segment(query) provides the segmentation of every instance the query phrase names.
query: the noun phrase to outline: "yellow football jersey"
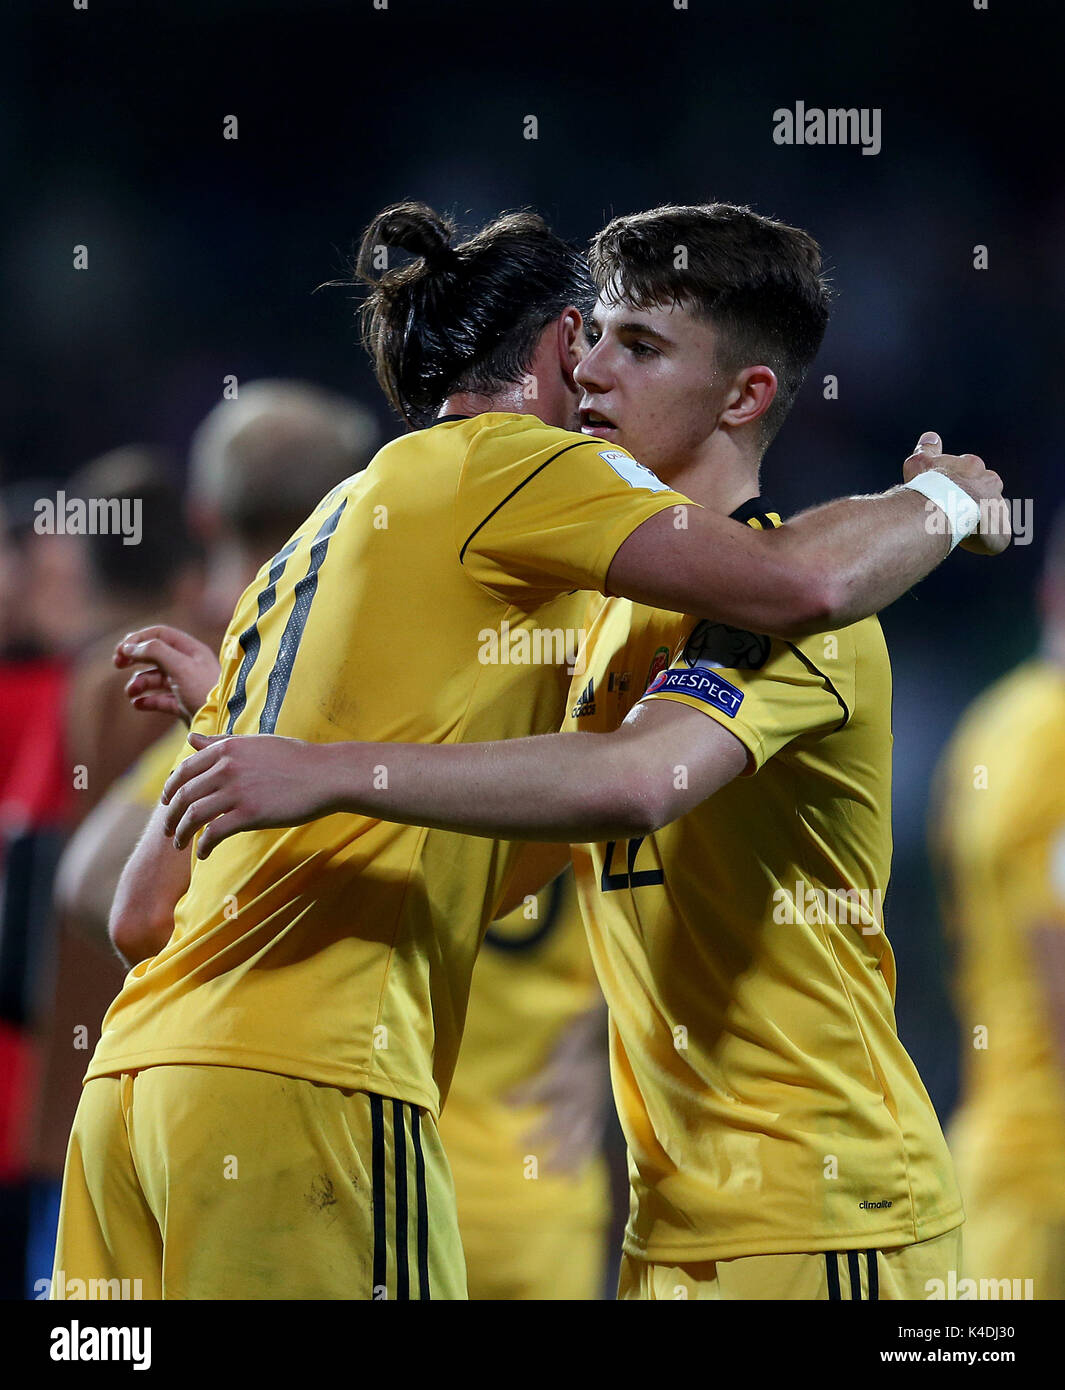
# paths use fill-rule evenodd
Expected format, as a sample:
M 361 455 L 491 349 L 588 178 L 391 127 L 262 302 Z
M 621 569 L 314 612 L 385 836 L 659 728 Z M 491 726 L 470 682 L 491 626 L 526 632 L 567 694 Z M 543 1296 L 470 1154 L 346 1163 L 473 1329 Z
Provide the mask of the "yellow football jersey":
M 749 751 L 749 770 L 693 811 L 649 837 L 576 849 L 579 890 L 597 972 L 611 1011 L 612 1083 L 630 1154 L 631 1206 L 625 1249 L 645 1261 L 686 1263 L 765 1253 L 884 1248 L 926 1240 L 958 1226 L 963 1218 L 949 1155 L 933 1107 L 895 1029 L 895 971 L 880 912 L 890 867 L 891 691 L 889 657 L 876 619 L 794 644 L 611 600 L 592 600 L 586 673 L 574 681 L 569 729 L 612 730 L 640 698 L 677 700 L 728 728 Z M 733 515 L 770 526 L 777 518 L 748 503 Z
M 450 1100 L 477 1103 L 502 1100 L 540 1070 L 567 1024 L 602 1002 L 583 929 L 572 873 L 568 870 L 550 885 L 487 929 L 474 976 L 478 1000 L 471 1004 Z M 516 1117 L 517 1133 L 535 1115 Z
M 336 487 L 241 596 L 223 646 L 220 681 L 193 723 L 199 733 L 273 733 L 319 742 L 354 740 L 441 743 L 484 741 L 555 730 L 560 722 L 588 589 L 601 589 L 614 552 L 629 534 L 657 511 L 686 502 L 623 452 L 546 425 L 532 416 L 500 413 L 450 419 L 392 442 L 361 473 Z M 333 815 L 297 828 L 251 831 L 226 840 L 205 862 L 193 861 L 190 888 L 176 908 L 174 932 L 163 952 L 133 968 L 106 1017 L 88 1078 L 166 1063 L 229 1064 L 389 1095 L 438 1113 L 454 1068 L 475 954 L 516 852 L 509 844 L 348 815 Z
M 958 950 L 957 993 L 963 1030 L 961 1106 L 951 1125 L 971 1223 L 979 1221 L 986 1202 L 1010 1197 L 1059 1224 L 1065 1217 L 1065 1076 L 1054 1046 L 1038 966 L 1031 952 L 1027 931 L 1035 925 L 1065 928 L 1065 774 L 1065 670 L 1042 660 L 1031 660 L 998 682 L 969 709 L 939 765 L 934 841 L 943 873 L 945 915 Z
M 534 1138 L 545 1120 L 545 1106 L 517 1100 L 515 1093 L 545 1067 L 567 1030 L 602 1003 L 583 928 L 572 875 L 568 871 L 535 899 L 489 927 L 476 967 L 460 1055 L 439 1128 L 453 1174 L 472 1297 L 600 1298 L 611 1209 L 607 1166 L 601 1152 L 570 1174 L 551 1169 L 550 1155 Z M 572 1280 L 578 1245 L 589 1247 Z M 535 1258 L 540 1242 L 546 1243 L 545 1260 Z
M 159 804 L 163 788 L 170 774 L 192 751 L 188 741 L 188 731 L 183 723 L 176 721 L 173 729 L 150 745 L 114 785 L 115 791 L 127 801 L 144 807 L 149 814 Z

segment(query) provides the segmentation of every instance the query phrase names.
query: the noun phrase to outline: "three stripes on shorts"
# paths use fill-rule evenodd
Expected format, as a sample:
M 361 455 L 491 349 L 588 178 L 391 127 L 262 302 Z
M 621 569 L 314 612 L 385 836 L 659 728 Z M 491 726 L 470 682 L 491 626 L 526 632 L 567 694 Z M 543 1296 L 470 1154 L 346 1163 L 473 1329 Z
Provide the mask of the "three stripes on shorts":
M 863 1300 L 861 1274 L 863 1258 L 865 1264 L 867 1279 L 867 1301 L 879 1301 L 879 1278 L 877 1262 L 877 1253 L 874 1249 L 865 1251 L 849 1250 L 844 1252 L 826 1251 L 825 1257 L 829 1301 L 841 1300 L 846 1296 L 841 1292 L 840 1259 L 846 1260 L 847 1278 L 849 1289 L 849 1298 L 853 1300 Z
M 370 1093 L 372 1144 L 373 1256 L 373 1299 L 431 1299 L 428 1263 L 428 1209 L 425 1164 L 421 1141 L 420 1110 L 412 1104 Z M 416 1242 L 413 1269 L 409 1252 L 412 1222 Z M 413 1171 L 408 1167 L 408 1124 L 413 1161 Z M 389 1248 L 395 1251 L 394 1269 L 389 1270 Z M 388 1149 L 391 1149 L 391 1185 L 388 1181 Z M 388 1190 L 390 1185 L 393 1199 L 389 1213 Z M 412 1291 L 412 1279 L 417 1292 Z

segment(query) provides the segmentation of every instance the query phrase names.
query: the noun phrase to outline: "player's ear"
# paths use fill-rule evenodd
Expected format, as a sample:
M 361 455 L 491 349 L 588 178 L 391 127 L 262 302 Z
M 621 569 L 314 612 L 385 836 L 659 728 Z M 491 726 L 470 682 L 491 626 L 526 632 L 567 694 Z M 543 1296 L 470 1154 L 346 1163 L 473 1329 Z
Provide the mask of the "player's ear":
M 740 427 L 754 422 L 764 415 L 775 398 L 778 385 L 776 376 L 772 369 L 764 364 L 743 368 L 736 376 L 725 407 L 720 416 L 720 423 L 734 427 Z
M 573 380 L 573 372 L 587 351 L 587 345 L 584 332 L 583 318 L 577 306 L 568 306 L 561 314 L 556 322 L 556 334 L 560 368 L 569 386 L 575 390 L 579 390 Z

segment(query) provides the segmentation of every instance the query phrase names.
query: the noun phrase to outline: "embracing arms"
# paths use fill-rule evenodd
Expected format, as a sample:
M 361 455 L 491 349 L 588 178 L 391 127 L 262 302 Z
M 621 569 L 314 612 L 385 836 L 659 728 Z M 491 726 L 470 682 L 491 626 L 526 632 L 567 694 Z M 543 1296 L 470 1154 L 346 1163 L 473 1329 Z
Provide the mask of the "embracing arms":
M 198 751 L 173 772 L 165 787 L 163 828 L 181 850 L 204 825 L 195 853 L 205 859 L 218 843 L 241 830 L 299 824 L 339 811 L 495 838 L 576 843 L 645 836 L 695 807 L 743 771 L 749 755 L 738 739 L 719 725 L 681 704 L 663 701 L 640 706 L 612 733 L 563 733 L 482 744 L 439 745 L 350 743 L 314 744 L 273 736 L 189 736 Z
M 788 640 L 853 624 L 889 605 L 934 569 L 950 552 L 944 512 L 922 494 L 902 485 L 880 495 L 839 499 L 802 513 L 777 530 L 759 532 L 701 507 L 686 508 L 681 530 L 671 508 L 642 523 L 618 549 L 606 577 L 609 592 L 652 607 L 696 615 Z M 938 435 L 925 434 L 903 466 L 906 482 L 927 471 L 941 472 L 981 507 L 980 529 L 962 545 L 983 554 L 999 554 L 1010 542 L 1010 522 L 999 476 L 974 455 L 944 455 Z

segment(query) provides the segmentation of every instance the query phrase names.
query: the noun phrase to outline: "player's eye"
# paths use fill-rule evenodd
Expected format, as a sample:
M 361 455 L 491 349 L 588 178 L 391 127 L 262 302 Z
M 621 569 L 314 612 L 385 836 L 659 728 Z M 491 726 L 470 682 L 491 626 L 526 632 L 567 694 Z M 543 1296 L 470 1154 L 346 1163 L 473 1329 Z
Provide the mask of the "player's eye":
M 586 326 L 585 331 L 586 338 L 589 345 L 593 346 L 600 341 L 601 333 L 597 330 Z
M 633 342 L 628 345 L 630 352 L 637 357 L 649 357 L 657 355 L 657 350 L 648 344 L 639 342 Z

